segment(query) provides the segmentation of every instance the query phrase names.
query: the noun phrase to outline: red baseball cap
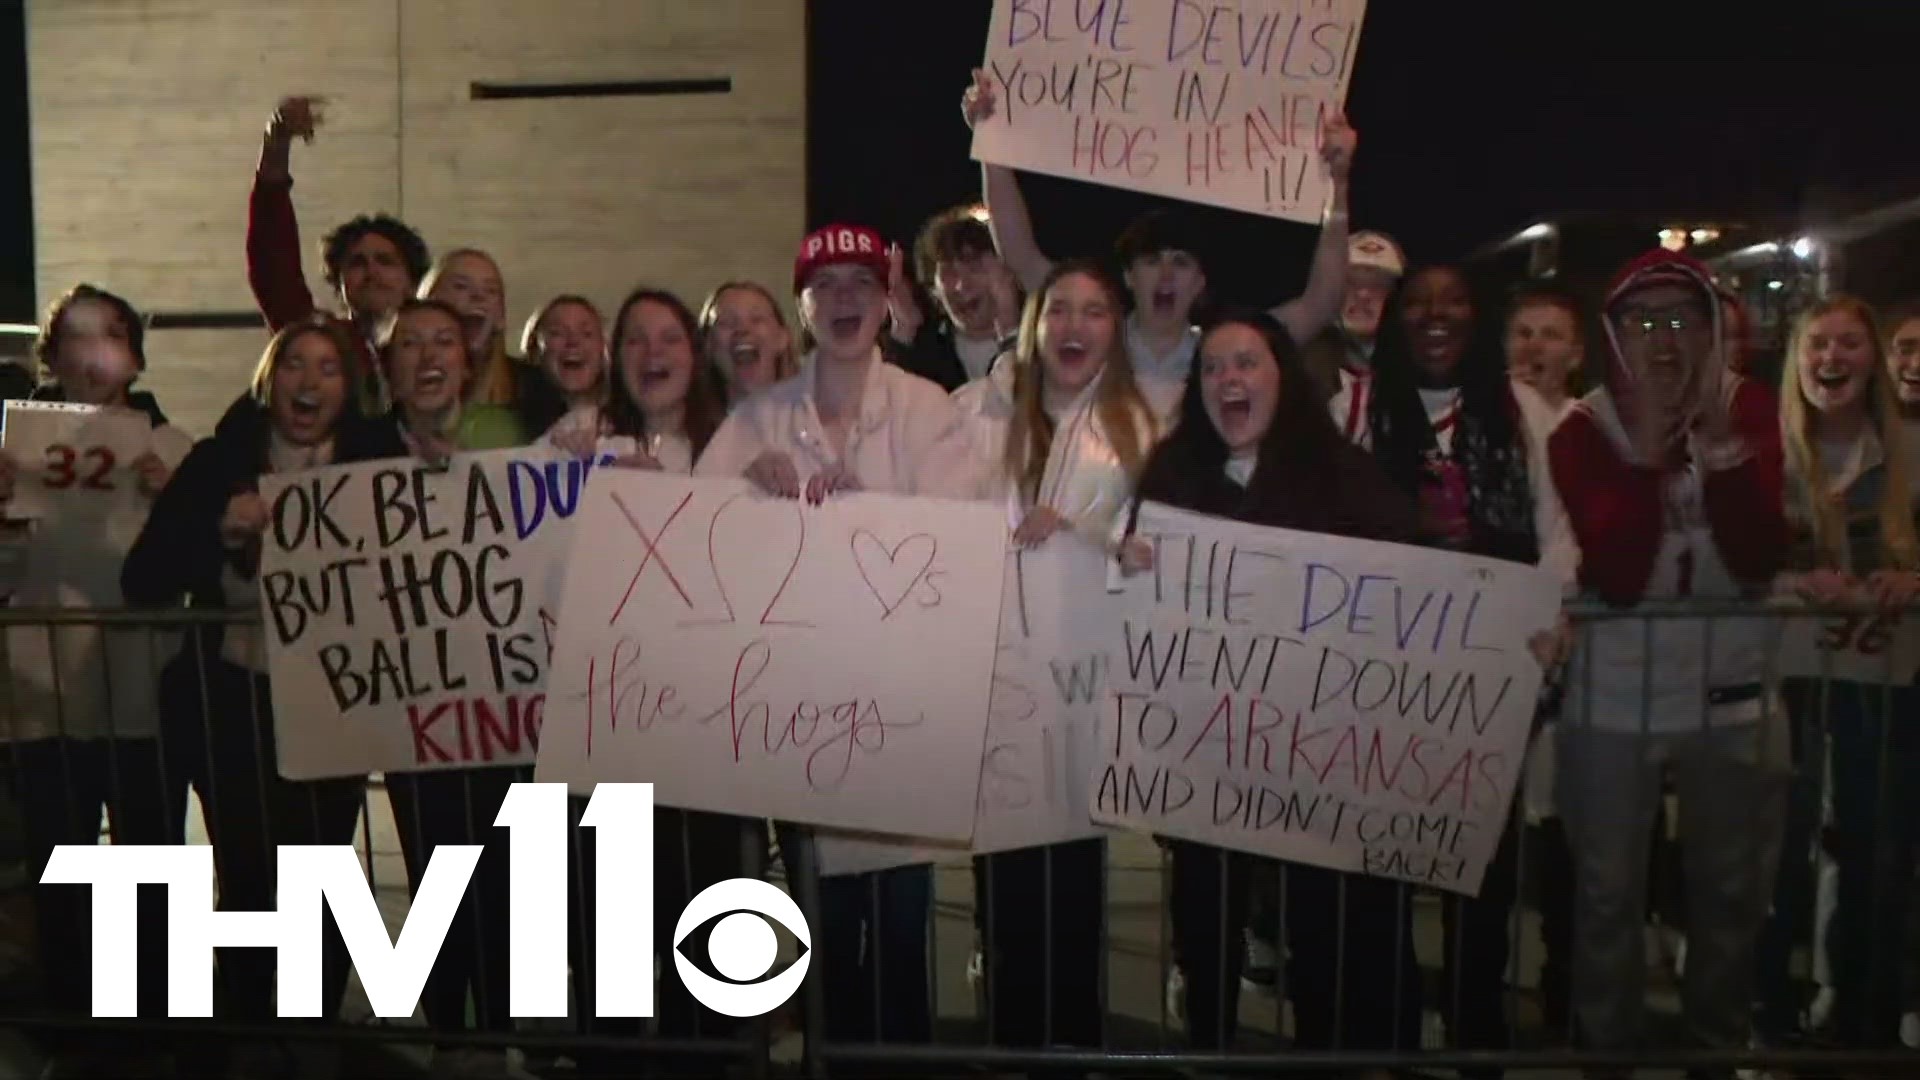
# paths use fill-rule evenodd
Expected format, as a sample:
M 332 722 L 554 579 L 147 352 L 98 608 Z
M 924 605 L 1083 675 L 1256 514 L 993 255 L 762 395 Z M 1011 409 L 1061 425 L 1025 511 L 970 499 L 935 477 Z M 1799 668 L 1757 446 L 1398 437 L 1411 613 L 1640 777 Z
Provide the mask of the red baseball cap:
M 848 263 L 865 266 L 873 270 L 884 287 L 890 274 L 890 261 L 886 243 L 877 231 L 864 226 L 848 224 L 836 224 L 824 227 L 808 235 L 802 243 L 794 264 L 794 289 L 796 293 L 804 289 L 809 278 L 817 271 L 828 266 Z

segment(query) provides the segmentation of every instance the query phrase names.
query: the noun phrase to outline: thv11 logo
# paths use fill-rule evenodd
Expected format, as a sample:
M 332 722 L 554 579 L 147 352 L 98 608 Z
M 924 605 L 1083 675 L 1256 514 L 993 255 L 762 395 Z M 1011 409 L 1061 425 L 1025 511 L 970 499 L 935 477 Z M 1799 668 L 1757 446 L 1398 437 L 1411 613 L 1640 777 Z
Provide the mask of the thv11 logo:
M 435 848 L 397 939 L 391 939 L 352 845 L 279 846 L 276 911 L 215 911 L 212 851 L 206 846 L 61 845 L 54 850 L 40 883 L 92 886 L 92 1015 L 128 1018 L 137 1015 L 136 919 L 139 884 L 167 886 L 168 1016 L 211 1017 L 215 947 L 275 948 L 279 1017 L 321 1017 L 322 907 L 332 912 L 377 1017 L 410 1017 L 482 853 L 480 845 L 442 845 Z M 735 1017 L 757 1017 L 781 1006 L 794 994 L 809 968 L 810 928 L 796 904 L 778 887 L 758 879 L 736 878 L 707 887 L 683 908 L 673 932 L 673 964 L 687 992 L 708 1009 Z M 600 783 L 580 822 L 595 831 L 595 1015 L 644 1019 L 654 1014 L 653 784 Z M 562 1018 L 568 1016 L 568 786 L 556 783 L 514 783 L 493 825 L 509 829 L 511 1010 L 514 1018 Z M 720 979 L 697 968 L 678 946 L 709 921 L 709 958 Z M 787 969 L 768 977 L 779 950 L 769 919 L 784 924 L 799 942 L 799 957 Z

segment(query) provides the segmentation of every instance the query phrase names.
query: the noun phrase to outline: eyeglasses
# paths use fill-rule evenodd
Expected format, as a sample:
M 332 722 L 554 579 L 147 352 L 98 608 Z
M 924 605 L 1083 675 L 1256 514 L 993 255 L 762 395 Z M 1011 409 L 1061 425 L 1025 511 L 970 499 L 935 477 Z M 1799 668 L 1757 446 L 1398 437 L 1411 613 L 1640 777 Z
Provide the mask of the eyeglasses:
M 1708 322 L 1696 312 L 1671 312 L 1625 312 L 1616 317 L 1615 321 L 1620 330 L 1633 332 L 1649 337 L 1662 330 L 1678 334 L 1707 328 Z

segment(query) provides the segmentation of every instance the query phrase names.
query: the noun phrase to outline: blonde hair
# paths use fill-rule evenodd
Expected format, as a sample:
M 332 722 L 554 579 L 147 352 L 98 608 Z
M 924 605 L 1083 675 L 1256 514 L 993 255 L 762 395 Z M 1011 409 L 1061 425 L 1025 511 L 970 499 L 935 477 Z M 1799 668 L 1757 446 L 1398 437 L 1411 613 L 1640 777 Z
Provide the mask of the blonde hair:
M 1003 454 L 1005 470 L 1027 503 L 1037 502 L 1051 448 L 1055 425 L 1045 409 L 1043 363 L 1040 356 L 1039 333 L 1042 312 L 1051 289 L 1068 276 L 1087 276 L 1105 293 L 1115 321 L 1115 332 L 1097 382 L 1092 411 L 1129 478 L 1136 480 L 1152 445 L 1153 415 L 1135 380 L 1124 339 L 1124 293 L 1108 273 L 1088 261 L 1058 263 L 1025 302 L 1014 357 L 1014 410 L 1007 431 Z
M 485 356 L 470 356 L 471 371 L 467 399 L 470 403 L 510 406 L 515 403 L 518 388 L 513 361 L 506 348 L 506 327 L 502 324 L 496 327 L 492 341 Z M 501 283 L 501 301 L 504 312 L 504 277 L 496 260 L 486 252 L 473 248 L 458 248 L 442 254 L 421 281 L 417 293 L 418 299 L 433 299 L 432 294 L 440 279 L 456 261 L 462 258 L 475 258 L 487 263 Z
M 1802 313 L 1796 322 L 1781 377 L 1780 424 L 1790 483 L 1799 483 L 1812 522 L 1814 544 L 1823 563 L 1831 567 L 1845 567 L 1849 561 L 1845 519 L 1839 505 L 1823 488 L 1824 467 L 1815 431 L 1816 410 L 1807 402 L 1801 384 L 1801 360 L 1814 322 L 1838 311 L 1856 320 L 1864 330 L 1874 354 L 1865 389 L 1866 423 L 1880 442 L 1884 480 L 1878 511 L 1882 559 L 1891 568 L 1912 569 L 1920 562 L 1920 542 L 1916 541 L 1898 401 L 1886 365 L 1882 341 L 1871 306 L 1856 297 L 1835 294 Z

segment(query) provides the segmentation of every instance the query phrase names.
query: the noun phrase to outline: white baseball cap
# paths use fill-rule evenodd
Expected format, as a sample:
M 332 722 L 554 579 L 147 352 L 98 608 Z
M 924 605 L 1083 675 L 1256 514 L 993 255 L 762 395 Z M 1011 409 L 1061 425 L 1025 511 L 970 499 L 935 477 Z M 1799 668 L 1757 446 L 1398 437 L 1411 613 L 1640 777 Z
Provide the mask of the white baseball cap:
M 1349 240 L 1349 268 L 1363 268 L 1376 270 L 1395 280 L 1403 276 L 1405 269 L 1405 258 L 1398 244 L 1385 234 L 1374 231 L 1362 231 L 1352 235 Z

